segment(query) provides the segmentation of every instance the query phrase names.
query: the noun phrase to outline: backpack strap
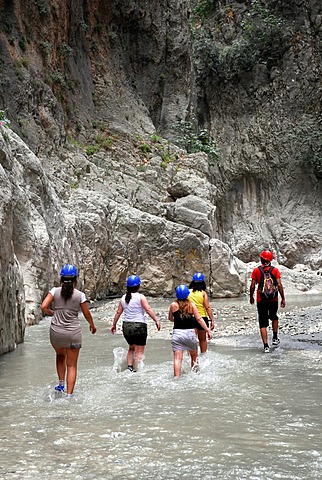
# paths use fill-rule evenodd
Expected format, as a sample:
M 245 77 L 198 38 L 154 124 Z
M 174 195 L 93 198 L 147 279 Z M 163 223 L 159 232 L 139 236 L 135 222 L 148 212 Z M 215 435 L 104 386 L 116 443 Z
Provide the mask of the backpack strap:
M 259 283 L 258 288 L 261 292 L 263 290 L 264 278 L 264 269 L 261 265 L 259 266 L 258 267 L 259 271 L 260 269 L 261 275 Z

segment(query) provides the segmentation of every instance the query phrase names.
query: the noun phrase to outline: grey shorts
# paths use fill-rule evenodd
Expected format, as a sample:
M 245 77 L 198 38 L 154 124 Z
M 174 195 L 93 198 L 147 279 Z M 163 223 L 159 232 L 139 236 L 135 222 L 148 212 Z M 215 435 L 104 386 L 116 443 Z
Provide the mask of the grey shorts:
M 122 327 L 124 337 L 128 344 L 131 346 L 135 345 L 140 346 L 145 346 L 147 338 L 147 324 L 140 322 L 123 322 Z
M 65 329 L 56 329 L 50 328 L 50 341 L 53 347 L 58 348 L 81 348 L 82 344 L 82 334 L 80 329 L 69 331 Z
M 195 329 L 174 329 L 172 334 L 172 338 L 171 343 L 173 352 L 180 350 L 198 350 L 197 337 Z

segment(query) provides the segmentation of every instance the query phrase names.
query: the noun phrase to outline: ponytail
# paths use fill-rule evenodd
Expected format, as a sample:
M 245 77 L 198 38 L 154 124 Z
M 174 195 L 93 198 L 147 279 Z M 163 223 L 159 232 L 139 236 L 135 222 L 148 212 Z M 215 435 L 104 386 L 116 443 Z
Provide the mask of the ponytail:
M 74 291 L 74 287 L 76 284 L 76 277 L 61 277 L 61 286 L 62 284 L 61 292 L 61 296 L 64 298 L 65 302 L 72 297 L 73 291 Z
M 138 291 L 140 287 L 140 285 L 129 287 L 128 285 L 125 297 L 125 303 L 128 305 L 132 297 L 132 293 L 134 293 Z

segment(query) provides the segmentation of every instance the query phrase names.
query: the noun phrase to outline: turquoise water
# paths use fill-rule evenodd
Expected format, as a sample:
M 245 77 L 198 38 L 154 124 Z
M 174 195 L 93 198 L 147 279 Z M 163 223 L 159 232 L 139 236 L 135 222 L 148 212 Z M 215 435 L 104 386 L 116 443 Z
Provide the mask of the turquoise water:
M 174 381 L 170 337 L 165 329 L 160 339 L 153 333 L 148 341 L 143 369 L 134 374 L 122 369 L 126 345 L 121 334 L 110 335 L 106 318 L 111 316 L 111 305 L 107 306 L 97 317 L 98 334 L 91 335 L 83 321 L 83 347 L 81 351 L 75 398 L 69 401 L 54 393 L 55 377 L 55 357 L 48 338 L 49 318 L 27 330 L 26 339 L 15 351 L 0 358 L 1 423 L 0 430 L 0 477 L 6 479 L 43 479 L 46 475 L 53 479 L 70 478 L 75 479 L 214 479 L 231 480 L 320 479 L 322 463 L 322 379 L 321 346 L 310 342 L 299 342 L 291 336 L 284 335 L 280 346 L 267 355 L 262 353 L 258 332 L 240 336 L 227 336 L 223 341 L 211 342 L 206 356 L 202 357 L 200 374 L 189 372 L 188 357 L 184 357 L 184 373 L 178 381 Z M 148 329 L 154 330 L 152 322 Z

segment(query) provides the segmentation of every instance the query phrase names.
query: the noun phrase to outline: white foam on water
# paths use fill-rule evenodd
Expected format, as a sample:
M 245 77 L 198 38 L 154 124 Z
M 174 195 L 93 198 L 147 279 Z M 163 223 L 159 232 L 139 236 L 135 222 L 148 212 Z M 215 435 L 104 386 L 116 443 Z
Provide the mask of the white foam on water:
M 310 471 L 310 480 L 320 479 L 321 466 L 322 382 L 321 347 L 315 343 L 301 342 L 291 336 L 281 335 L 281 344 L 269 354 L 263 354 L 259 334 L 234 336 L 210 343 L 207 353 L 199 357 L 199 371 L 191 372 L 190 358 L 185 354 L 182 375 L 177 381 L 173 376 L 173 356 L 170 340 L 148 339 L 143 366 L 137 373 L 128 372 L 126 363 L 127 345 L 121 336 L 84 334 L 74 401 L 65 401 L 63 395 L 54 391 L 55 381 L 45 384 L 55 377 L 54 354 L 48 342 L 48 330 L 32 326 L 29 333 L 29 342 L 5 359 L 0 378 L 2 389 L 0 439 L 1 460 L 0 477 L 39 480 L 47 476 L 54 479 L 66 476 L 76 479 L 120 479 L 141 478 L 145 480 L 207 479 L 234 480 L 266 479 L 303 480 Z M 38 369 L 40 348 L 42 369 Z M 33 336 L 37 339 L 36 349 Z

